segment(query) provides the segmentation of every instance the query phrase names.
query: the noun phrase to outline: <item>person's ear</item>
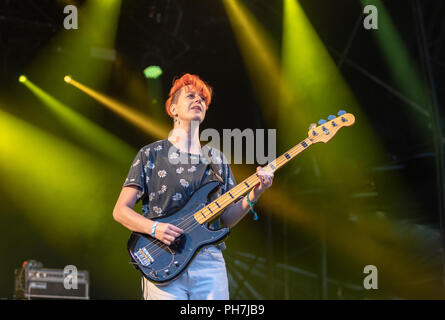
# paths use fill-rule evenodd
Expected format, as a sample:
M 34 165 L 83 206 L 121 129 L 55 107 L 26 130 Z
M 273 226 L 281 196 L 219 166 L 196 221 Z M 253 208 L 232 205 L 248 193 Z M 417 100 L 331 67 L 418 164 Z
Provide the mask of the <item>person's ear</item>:
M 175 117 L 179 116 L 178 115 L 176 111 L 176 104 L 171 104 L 170 106 L 170 110 L 171 114 Z

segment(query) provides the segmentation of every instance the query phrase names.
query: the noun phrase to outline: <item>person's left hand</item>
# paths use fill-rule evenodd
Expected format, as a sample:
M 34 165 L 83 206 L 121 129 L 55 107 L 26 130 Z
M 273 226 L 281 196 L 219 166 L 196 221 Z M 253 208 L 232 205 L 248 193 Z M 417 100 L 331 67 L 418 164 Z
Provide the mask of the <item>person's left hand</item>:
M 252 201 L 257 201 L 261 194 L 267 189 L 272 186 L 274 175 L 272 172 L 270 172 L 263 170 L 261 166 L 257 167 L 257 172 L 260 182 L 254 187 L 252 191 L 254 199 L 249 199 Z

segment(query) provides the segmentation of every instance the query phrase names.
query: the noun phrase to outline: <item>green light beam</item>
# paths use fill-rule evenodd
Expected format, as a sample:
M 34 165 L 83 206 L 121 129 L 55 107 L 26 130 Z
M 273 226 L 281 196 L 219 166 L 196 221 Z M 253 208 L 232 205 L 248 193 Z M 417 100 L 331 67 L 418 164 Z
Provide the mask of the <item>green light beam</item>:
M 120 164 L 125 165 L 131 160 L 135 153 L 134 147 L 133 148 L 94 123 L 85 117 L 74 111 L 66 105 L 62 103 L 37 86 L 29 80 L 22 83 L 30 89 L 32 93 L 60 119 L 82 142 L 101 153 L 108 158 Z

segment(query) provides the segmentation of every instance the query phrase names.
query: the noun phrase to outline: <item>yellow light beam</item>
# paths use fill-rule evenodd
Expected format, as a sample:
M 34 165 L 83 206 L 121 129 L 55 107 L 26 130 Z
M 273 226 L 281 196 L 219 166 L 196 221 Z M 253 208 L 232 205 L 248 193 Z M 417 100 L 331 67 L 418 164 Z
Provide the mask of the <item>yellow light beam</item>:
M 61 121 L 69 128 L 73 134 L 80 138 L 83 143 L 92 147 L 92 149 L 100 152 L 111 160 L 121 164 L 127 164 L 129 160 L 133 157 L 136 151 L 130 146 L 121 140 L 111 134 L 85 117 L 74 111 L 66 105 L 56 99 L 36 85 L 27 78 L 23 83 L 42 103 L 58 116 Z
M 128 288 L 127 283 L 129 278 L 136 277 L 136 273 L 124 263 L 126 256 L 125 250 L 106 250 L 105 248 L 121 247 L 128 239 L 129 231 L 115 223 L 112 217 L 113 208 L 128 170 L 129 166 L 115 165 L 59 138 L 4 111 L 0 104 L 0 174 L 1 178 L 0 189 L 3 198 L 10 200 L 16 210 L 6 207 L 1 208 L 0 216 L 15 214 L 24 220 L 23 227 L 26 232 L 28 227 L 41 235 L 38 240 L 25 235 L 21 237 L 29 242 L 29 250 L 45 246 L 49 252 L 55 252 L 58 257 L 60 265 L 72 263 L 74 258 L 76 265 L 84 264 L 86 269 L 98 274 L 96 282 L 106 283 L 107 279 L 113 278 L 116 273 L 125 275 L 126 280 L 118 279 L 115 287 Z M 113 268 L 102 269 L 104 265 L 113 265 Z M 100 257 L 100 259 L 91 259 L 91 257 Z M 8 250 L 14 250 L 11 245 Z
M 117 101 L 86 86 L 82 84 L 71 78 L 69 83 L 112 110 L 148 134 L 152 136 L 157 139 L 163 139 L 168 136 L 170 129 L 166 125 L 152 121 L 150 118 L 141 113 L 134 110 L 122 103 Z
M 96 236 L 101 229 L 101 221 L 104 216 L 111 217 L 113 205 L 109 200 L 115 192 L 109 188 L 111 182 L 119 185 L 124 182 L 118 173 L 125 175 L 125 170 L 118 169 L 102 158 L 95 157 L 81 149 L 39 129 L 7 113 L 0 110 L 1 137 L 0 141 L 1 184 L 6 195 L 15 201 L 17 205 L 36 227 L 48 240 L 56 241 L 60 244 L 71 241 L 76 238 L 88 239 Z
M 91 85 L 101 89 L 105 88 L 109 80 L 115 57 L 114 44 L 121 5 L 121 0 L 108 0 L 106 1 L 87 1 L 81 5 L 76 4 L 78 15 L 78 29 L 68 29 L 62 28 L 40 52 L 27 69 L 26 73 L 43 87 L 58 93 L 54 96 L 62 97 L 72 106 L 82 109 L 82 113 L 91 116 L 97 115 L 95 109 L 90 107 L 91 100 L 78 92 L 67 89 L 60 81 L 53 81 L 68 73 L 88 80 Z M 60 3 L 62 11 L 64 3 Z
M 288 88 L 281 75 L 281 68 L 279 59 L 278 48 L 272 39 L 251 13 L 237 0 L 223 0 L 224 5 L 232 27 L 233 31 L 238 43 L 253 85 L 261 103 L 265 115 L 265 119 L 269 124 L 273 124 L 276 117 L 277 105 L 280 100 L 285 100 L 288 104 L 291 97 Z
M 288 106 L 290 113 L 282 112 L 283 117 L 291 124 L 284 126 L 293 128 L 292 132 L 299 127 L 305 126 L 314 121 L 314 117 L 323 117 L 344 107 L 348 111 L 355 113 L 360 121 L 360 138 L 356 134 L 334 151 L 342 155 L 342 163 L 348 163 L 347 153 L 355 152 L 356 148 L 350 149 L 360 141 L 366 141 L 368 151 L 372 152 L 372 160 L 380 153 L 381 149 L 361 112 L 356 101 L 318 37 L 299 6 L 287 12 L 287 19 L 285 23 L 289 23 L 290 15 L 299 29 L 296 31 L 285 24 L 288 32 L 282 42 L 291 40 L 300 42 L 295 46 L 291 47 L 292 41 L 287 42 L 288 47 L 283 47 L 283 54 L 289 54 L 283 59 L 290 68 L 282 67 L 286 75 L 285 80 L 280 73 L 281 69 L 277 58 L 276 51 L 264 30 L 246 10 L 236 0 L 225 0 L 224 4 L 252 79 L 257 87 L 274 92 L 280 92 L 280 97 L 282 104 Z M 269 207 L 272 212 L 280 214 L 271 204 L 285 203 L 287 211 L 294 213 L 298 223 L 303 223 L 311 220 L 310 215 L 313 209 L 301 210 L 295 210 L 295 202 L 288 199 L 296 189 L 295 187 L 282 194 L 267 191 L 270 201 L 264 201 L 265 205 Z M 366 248 L 377 252 L 374 256 L 379 262 L 384 262 L 386 257 L 391 255 L 391 251 L 380 244 L 371 237 L 369 230 L 364 229 L 360 237 Z M 359 249 L 353 239 L 345 239 L 353 243 L 348 243 L 338 239 L 333 245 L 348 252 L 352 249 Z M 364 179 L 364 172 L 354 169 L 356 180 L 348 178 L 348 182 L 353 183 Z M 320 73 L 325 71 L 316 66 L 321 58 L 323 66 L 328 66 L 328 74 L 324 79 Z M 405 280 L 416 273 L 412 267 L 408 272 L 395 278 Z M 318 234 L 313 224 L 305 223 L 306 230 L 312 235 Z M 291 76 L 301 70 L 297 68 L 302 68 L 303 75 L 294 82 Z M 380 238 L 384 239 L 392 230 L 381 230 Z M 395 275 L 400 265 L 392 264 L 391 274 Z M 360 256 L 348 256 L 353 259 L 363 258 L 365 253 L 355 250 Z M 304 49 L 304 46 L 311 46 L 298 57 L 299 51 L 294 48 Z M 327 95 L 331 100 L 323 98 L 323 90 L 331 90 Z M 409 260 L 409 255 L 402 254 L 401 262 Z M 292 134 L 286 133 L 290 139 L 294 139 L 300 132 Z M 266 79 L 271 82 L 268 88 L 261 80 Z M 263 98 L 269 92 L 265 91 L 257 94 Z M 339 230 L 347 231 L 347 225 L 339 226 Z M 337 166 L 335 170 L 337 179 L 341 169 Z M 362 150 L 361 154 L 364 158 L 367 150 Z M 282 94 L 291 91 L 291 97 Z M 270 110 L 266 109 L 265 114 L 270 115 Z M 331 166 L 339 162 L 331 161 Z M 270 102 L 267 105 L 274 99 L 262 99 Z M 325 162 L 324 165 L 329 168 L 329 163 Z M 377 253 L 379 249 L 386 254 Z M 292 59 L 299 60 L 292 64 Z M 393 256 L 400 256 L 395 251 Z M 296 15 L 303 19 L 295 19 Z M 300 31 L 304 33 L 299 38 Z M 275 88 L 279 83 L 279 89 Z M 269 93 L 269 97 L 275 96 Z

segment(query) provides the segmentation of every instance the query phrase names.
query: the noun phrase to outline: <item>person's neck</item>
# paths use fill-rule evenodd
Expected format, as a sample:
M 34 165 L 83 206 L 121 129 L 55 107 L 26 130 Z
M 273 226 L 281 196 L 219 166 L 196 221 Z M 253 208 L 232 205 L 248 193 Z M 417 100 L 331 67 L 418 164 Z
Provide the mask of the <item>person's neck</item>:
M 200 154 L 201 148 L 199 137 L 199 122 L 197 121 L 185 123 L 182 120 L 180 125 L 175 123 L 172 134 L 169 136 L 168 140 L 178 149 L 183 152 L 194 154 Z

